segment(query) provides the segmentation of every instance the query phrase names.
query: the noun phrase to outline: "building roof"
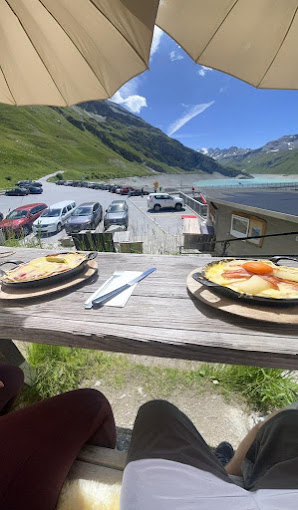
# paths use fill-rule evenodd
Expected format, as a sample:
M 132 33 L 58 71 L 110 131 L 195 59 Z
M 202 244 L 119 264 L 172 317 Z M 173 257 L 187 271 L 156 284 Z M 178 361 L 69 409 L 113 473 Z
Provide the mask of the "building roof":
M 257 190 L 257 189 L 241 191 L 213 189 L 206 191 L 207 199 L 216 203 L 239 206 L 243 210 L 255 213 L 260 213 L 290 221 L 298 222 L 298 190 L 277 191 L 275 190 Z

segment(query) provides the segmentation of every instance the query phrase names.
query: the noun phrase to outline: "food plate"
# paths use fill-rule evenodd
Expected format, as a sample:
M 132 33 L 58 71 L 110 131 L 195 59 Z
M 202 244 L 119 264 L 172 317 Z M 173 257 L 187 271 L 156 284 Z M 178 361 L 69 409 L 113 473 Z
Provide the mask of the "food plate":
M 291 260 L 297 262 L 297 259 L 286 257 L 274 257 L 267 260 L 257 260 L 225 259 L 207 264 L 204 268 L 199 271 L 193 272 L 192 276 L 197 282 L 210 288 L 215 293 L 239 301 L 246 301 L 263 305 L 276 306 L 290 306 L 298 304 L 298 267 L 293 267 L 279 266 L 278 262 L 283 259 Z
M 215 291 L 213 287 L 208 287 L 194 279 L 193 276 L 196 273 L 201 273 L 204 268 L 196 268 L 187 276 L 187 287 L 189 291 L 196 299 L 209 306 L 223 312 L 251 320 L 269 322 L 281 324 L 298 324 L 298 304 L 292 304 L 291 306 L 265 305 L 255 303 L 251 300 L 235 299 L 234 297 L 222 295 Z
M 50 254 L 44 257 L 37 258 L 25 263 L 18 264 L 16 268 L 9 270 L 2 278 L 2 288 L 24 288 L 43 287 L 46 285 L 51 285 L 62 282 L 80 273 L 89 261 L 97 257 L 97 252 L 88 253 L 64 252 L 56 254 Z M 8 261 L 6 263 L 12 263 Z
M 16 301 L 42 297 L 67 290 L 85 282 L 91 278 L 96 274 L 98 266 L 95 260 L 91 260 L 86 263 L 79 274 L 75 274 L 64 281 L 56 282 L 43 286 L 30 288 L 3 286 L 0 292 L 0 301 Z

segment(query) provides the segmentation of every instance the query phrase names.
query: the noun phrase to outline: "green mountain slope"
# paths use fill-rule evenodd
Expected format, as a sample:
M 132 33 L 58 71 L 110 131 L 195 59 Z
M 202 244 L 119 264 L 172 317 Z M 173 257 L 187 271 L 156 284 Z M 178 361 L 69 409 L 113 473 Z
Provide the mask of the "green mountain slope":
M 224 156 L 224 158 L 218 157 L 217 161 L 224 165 L 231 166 L 239 170 L 249 173 L 278 174 L 283 175 L 298 174 L 298 135 L 286 135 L 276 140 L 270 141 L 258 149 L 249 151 L 242 155 L 237 155 L 230 157 Z
M 217 171 L 229 176 L 238 172 L 223 167 L 210 158 L 201 155 L 177 142 L 117 105 L 104 101 L 83 105 L 89 112 L 80 107 L 66 108 L 35 107 L 12 107 L 0 104 L 0 188 L 7 187 L 23 178 L 38 178 L 53 172 L 64 170 L 67 178 L 80 179 L 103 180 L 114 177 L 145 175 L 153 171 L 164 172 L 200 171 L 211 173 Z
M 287 175 L 294 174 L 298 175 L 298 150 L 296 149 L 289 153 L 271 154 L 254 154 L 255 150 L 242 157 L 236 157 L 227 161 L 221 163 L 226 164 L 242 171 L 253 174 L 274 174 Z

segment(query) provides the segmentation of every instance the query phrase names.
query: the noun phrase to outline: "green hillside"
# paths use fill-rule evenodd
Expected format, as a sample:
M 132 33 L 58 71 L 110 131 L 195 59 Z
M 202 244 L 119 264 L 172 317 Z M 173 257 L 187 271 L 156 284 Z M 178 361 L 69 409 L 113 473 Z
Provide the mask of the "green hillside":
M 291 175 L 298 175 L 298 148 L 291 148 L 291 150 L 283 150 L 283 148 L 278 149 L 278 151 L 270 151 L 265 150 L 266 146 L 259 149 L 250 151 L 243 155 L 236 156 L 219 160 L 222 165 L 227 165 L 230 167 L 253 174 L 268 174 Z
M 65 171 L 66 178 L 78 179 L 104 180 L 108 178 L 150 174 L 152 171 L 163 172 L 201 171 L 210 173 L 216 170 L 230 176 L 238 172 L 223 167 L 210 158 L 204 156 L 167 137 L 166 135 L 120 107 L 110 102 L 88 103 L 85 107 L 91 109 L 97 104 L 96 113 L 88 112 L 81 108 L 19 107 L 0 105 L 0 188 L 7 187 L 24 178 L 37 178 L 61 170 Z M 104 116 L 98 113 L 99 108 L 104 109 Z

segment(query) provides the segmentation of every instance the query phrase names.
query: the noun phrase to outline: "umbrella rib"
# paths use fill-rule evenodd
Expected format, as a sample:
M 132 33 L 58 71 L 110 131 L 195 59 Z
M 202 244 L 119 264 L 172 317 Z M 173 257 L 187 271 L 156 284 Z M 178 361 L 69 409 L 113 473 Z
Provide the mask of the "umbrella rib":
M 49 14 L 53 18 L 63 31 L 71 42 L 75 47 L 76 49 L 80 54 L 96 78 L 100 83 L 102 87 L 109 98 L 110 95 L 103 84 L 101 80 L 97 75 L 84 55 L 81 51 L 76 45 L 64 28 L 54 15 L 50 12 L 46 6 L 44 5 L 43 0 L 39 0 L 45 9 Z
M 298 6 L 297 6 L 292 17 L 291 21 L 285 34 L 274 56 L 272 60 L 256 87 L 259 88 L 264 78 L 273 64 L 284 42 L 293 24 L 295 18 L 298 11 Z
M 148 69 L 149 69 L 147 62 L 145 60 L 133 46 L 130 42 L 118 29 L 109 19 L 102 11 L 94 2 L 93 0 L 89 0 L 93 5 L 104 17 L 123 38 L 127 43 L 133 51 L 140 59 L 144 64 L 147 70 Z M 235 0 L 237 1 L 239 0 Z
M 0 64 L 0 68 L 6 84 L 8 89 L 15 104 L 16 106 L 17 104 L 16 100 L 12 92 L 8 82 L 1 65 Z
M 9 3 L 5 0 L 8 6 L 11 10 L 18 20 L 20 24 L 31 43 L 41 61 L 45 67 L 51 78 L 54 84 L 65 103 L 67 106 L 67 101 L 61 92 L 56 82 L 40 54 L 36 47 L 27 31 L 16 12 L 14 10 Z M 16 101 L 15 102 L 17 105 Z
M 199 59 L 202 55 L 210 43 L 225 21 L 228 16 L 231 12 L 239 0 L 235 0 L 233 4 L 216 29 L 206 44 L 203 49 L 195 60 L 195 62 L 198 62 Z

